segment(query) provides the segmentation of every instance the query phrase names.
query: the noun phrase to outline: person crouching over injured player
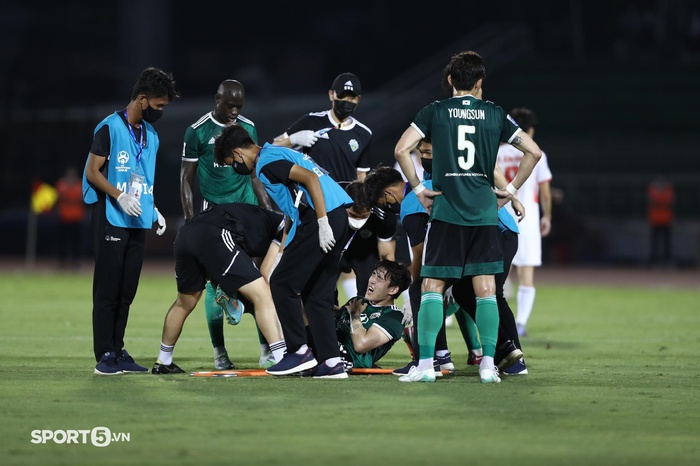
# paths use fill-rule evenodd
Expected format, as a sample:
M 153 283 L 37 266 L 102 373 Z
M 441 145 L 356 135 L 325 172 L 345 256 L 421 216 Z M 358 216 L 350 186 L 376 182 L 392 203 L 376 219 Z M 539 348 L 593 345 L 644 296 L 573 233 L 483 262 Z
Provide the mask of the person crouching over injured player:
M 254 308 L 256 322 L 270 346 L 275 362 L 279 362 L 284 355 L 286 347 L 269 286 L 250 257 L 264 257 L 273 239 L 282 231 L 284 216 L 280 213 L 264 209 L 256 205 L 234 203 L 218 205 L 195 216 L 180 228 L 174 244 L 175 267 L 178 295 L 168 311 L 164 322 L 160 352 L 151 373 L 158 375 L 184 373 L 182 369 L 172 362 L 173 349 L 181 333 L 185 321 L 200 299 L 207 279 L 218 282 L 217 299 L 224 298 L 223 307 L 230 322 L 236 325 L 240 320 L 243 309 L 235 298 L 243 298 Z
M 402 312 L 393 302 L 410 285 L 411 277 L 407 266 L 391 260 L 382 260 L 377 263 L 373 272 L 369 279 L 365 297 L 353 297 L 339 310 L 336 320 L 336 333 L 346 371 L 350 372 L 354 368 L 372 368 L 391 348 L 402 337 L 404 326 Z

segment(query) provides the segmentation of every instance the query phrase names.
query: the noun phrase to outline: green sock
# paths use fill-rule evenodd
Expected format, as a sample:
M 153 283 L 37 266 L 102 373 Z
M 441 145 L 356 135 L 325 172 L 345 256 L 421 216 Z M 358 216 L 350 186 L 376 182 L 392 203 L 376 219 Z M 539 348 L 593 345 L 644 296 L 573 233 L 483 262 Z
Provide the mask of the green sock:
M 256 328 L 258 335 L 259 339 L 259 343 L 262 345 L 263 344 L 267 345 L 268 343 L 266 339 L 260 329 L 258 325 L 256 320 Z
M 480 349 L 483 347 L 479 338 L 479 333 L 475 322 L 467 312 L 460 308 L 455 314 L 455 317 L 458 323 L 464 340 L 469 350 L 470 351 Z
M 495 294 L 487 297 L 476 297 L 476 323 L 482 344 L 484 356 L 494 357 L 495 353 L 498 334 L 499 320 L 498 308 Z
M 443 297 L 440 293 L 434 292 L 422 292 L 420 307 L 418 314 L 418 337 L 419 351 L 422 359 L 432 359 L 435 353 L 435 344 L 437 335 L 441 328 L 444 320 L 443 301 Z
M 215 290 L 211 283 L 207 281 L 205 288 L 205 297 L 204 301 L 205 309 L 205 314 L 213 348 L 225 346 L 223 326 L 224 326 L 224 320 L 223 311 L 216 301 L 216 297 Z

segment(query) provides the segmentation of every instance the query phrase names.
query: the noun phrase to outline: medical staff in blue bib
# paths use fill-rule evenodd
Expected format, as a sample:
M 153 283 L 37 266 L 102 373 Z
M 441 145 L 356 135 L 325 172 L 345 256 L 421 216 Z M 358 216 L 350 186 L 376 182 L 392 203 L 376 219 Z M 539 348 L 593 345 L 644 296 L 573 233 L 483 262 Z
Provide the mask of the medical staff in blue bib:
M 287 148 L 266 143 L 263 147 L 256 145 L 242 127 L 233 125 L 225 128 L 215 142 L 215 159 L 217 163 L 231 166 L 239 174 L 248 175 L 254 170 L 272 200 L 291 222 L 280 261 L 270 277 L 270 286 L 287 347 L 287 353 L 281 361 L 267 369 L 268 374 L 282 376 L 315 369 L 313 376 L 317 378 L 338 379 L 347 378 L 341 359 L 335 331 L 335 322 L 332 310 L 335 300 L 335 288 L 340 272 L 340 256 L 351 231 L 346 209 L 354 203 L 341 186 L 337 183 L 307 155 Z M 303 314 L 308 320 L 310 339 L 306 333 Z
M 166 228 L 165 220 L 156 207 L 154 201 L 155 166 L 159 140 L 152 124 L 162 116 L 164 107 L 178 96 L 172 75 L 156 68 L 149 67 L 142 71 L 133 88 L 130 102 L 125 108 L 110 115 L 96 126 L 92 143 L 83 174 L 83 200 L 92 206 L 93 251 L 95 264 L 93 280 L 93 346 L 96 363 L 94 373 L 102 375 L 148 372 L 147 368 L 137 364 L 124 348 L 124 337 L 131 304 L 137 291 L 144 255 L 145 231 L 158 222 L 157 234 L 162 235 Z

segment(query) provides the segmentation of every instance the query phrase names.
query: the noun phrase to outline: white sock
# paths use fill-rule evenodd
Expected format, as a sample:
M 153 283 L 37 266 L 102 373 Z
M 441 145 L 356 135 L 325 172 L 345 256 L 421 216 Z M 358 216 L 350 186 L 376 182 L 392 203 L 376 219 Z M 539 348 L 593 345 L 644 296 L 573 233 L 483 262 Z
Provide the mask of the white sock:
M 214 350 L 214 356 L 215 358 L 227 353 L 226 348 L 223 346 L 219 346 L 221 347 L 215 347 Z
M 166 345 L 161 342 L 161 346 L 160 351 L 158 356 L 158 360 L 161 364 L 168 365 L 172 364 L 172 357 L 174 345 L 170 346 Z
M 436 350 L 436 356 L 441 357 L 442 357 L 446 356 L 449 352 L 448 350 Z
M 342 362 L 342 359 L 339 357 L 334 357 L 326 360 L 325 363 L 328 367 L 333 367 L 338 364 Z
M 275 342 L 269 345 L 269 349 L 272 353 L 275 363 L 280 362 L 284 355 L 286 351 L 286 344 L 284 340 L 280 340 L 282 341 Z
M 480 370 L 488 369 L 491 370 L 495 370 L 495 366 L 494 359 L 493 357 L 484 355 L 480 364 Z
M 356 278 L 354 276 L 351 278 L 347 278 L 342 280 L 342 287 L 345 294 L 348 299 L 355 297 L 357 294 Z
M 417 368 L 422 371 L 428 370 L 430 369 L 434 369 L 434 360 L 431 356 L 431 358 L 424 359 L 420 359 Z
M 532 311 L 536 293 L 535 287 L 524 286 L 520 285 L 518 289 L 517 298 L 517 310 L 516 323 L 524 327 L 525 327 Z
M 304 344 L 294 353 L 297 354 L 301 354 L 305 353 L 308 349 L 308 346 L 305 344 Z

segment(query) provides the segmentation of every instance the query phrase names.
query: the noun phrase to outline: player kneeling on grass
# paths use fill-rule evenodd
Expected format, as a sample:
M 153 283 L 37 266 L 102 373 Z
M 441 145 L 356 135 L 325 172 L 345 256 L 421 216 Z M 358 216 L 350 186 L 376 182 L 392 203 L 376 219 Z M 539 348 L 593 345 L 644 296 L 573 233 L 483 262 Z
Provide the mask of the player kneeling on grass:
M 267 210 L 252 204 L 221 204 L 195 216 L 180 228 L 174 244 L 175 268 L 178 293 L 177 298 L 168 311 L 164 323 L 160 353 L 151 373 L 156 374 L 184 373 L 182 369 L 172 362 L 173 348 L 181 333 L 185 321 L 200 299 L 208 278 L 218 284 L 217 298 L 221 297 L 221 302 L 230 322 L 239 323 L 243 307 L 236 303 L 239 295 L 255 308 L 255 319 L 262 333 L 269 343 L 275 361 L 280 362 L 286 349 L 269 286 L 251 258 L 264 256 L 273 240 L 282 229 L 284 216 L 280 213 Z
M 336 332 L 346 371 L 351 371 L 352 368 L 372 368 L 391 348 L 402 336 L 404 327 L 402 311 L 393 302 L 409 285 L 411 280 L 409 271 L 406 266 L 390 260 L 382 260 L 377 263 L 373 272 L 368 281 L 367 290 L 364 297 L 353 297 L 341 308 L 337 317 Z

